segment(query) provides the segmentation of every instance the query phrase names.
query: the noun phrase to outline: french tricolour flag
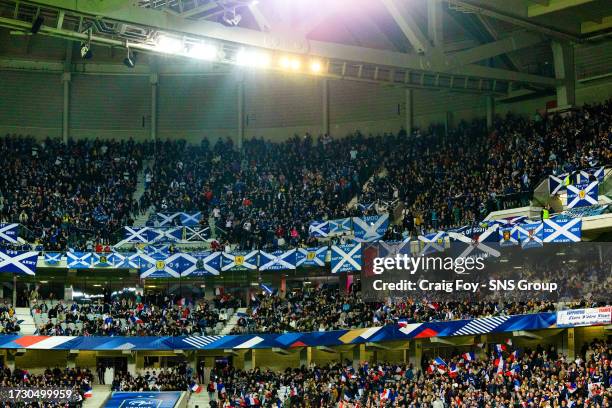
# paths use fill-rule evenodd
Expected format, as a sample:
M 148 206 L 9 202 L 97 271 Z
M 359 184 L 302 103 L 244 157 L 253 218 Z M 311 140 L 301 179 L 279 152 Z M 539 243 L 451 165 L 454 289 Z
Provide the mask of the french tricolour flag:
M 466 361 L 475 361 L 476 359 L 475 354 L 472 352 L 462 353 L 462 358 Z
M 200 393 L 202 391 L 202 387 L 198 384 L 194 382 L 190 385 L 190 390 L 195 393 Z
M 91 387 L 89 385 L 87 389 L 84 393 L 84 398 L 92 398 L 93 396 L 93 391 Z
M 385 389 L 382 393 L 381 391 L 380 398 L 382 400 L 388 400 L 390 396 L 390 391 L 389 389 Z
M 499 357 L 494 360 L 494 365 L 496 368 L 496 373 L 499 374 L 503 374 L 504 370 L 504 359 L 501 357 Z
M 496 351 L 499 353 L 497 354 L 501 354 L 507 350 L 507 346 L 504 344 L 497 344 L 496 347 Z
M 450 365 L 449 372 L 449 376 L 452 378 L 456 377 L 458 374 L 459 369 L 458 368 L 454 363 Z
M 577 387 L 575 383 L 566 383 L 566 387 L 569 393 L 572 394 L 577 391 Z

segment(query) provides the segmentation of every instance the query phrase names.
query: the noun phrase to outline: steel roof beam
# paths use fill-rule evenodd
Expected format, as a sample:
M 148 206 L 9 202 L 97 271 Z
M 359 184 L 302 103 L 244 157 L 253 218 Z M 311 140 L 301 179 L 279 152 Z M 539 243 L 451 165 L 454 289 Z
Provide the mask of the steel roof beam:
M 592 2 L 594 0 L 550 0 L 549 4 L 546 5 L 542 4 L 535 4 L 528 6 L 528 17 L 536 17 L 542 15 L 559 11 L 569 8 L 579 6 L 588 3 Z
M 426 54 L 431 54 L 431 47 L 426 36 L 422 33 L 414 19 L 406 9 L 405 4 L 399 3 L 395 0 L 381 0 L 381 1 L 417 53 Z

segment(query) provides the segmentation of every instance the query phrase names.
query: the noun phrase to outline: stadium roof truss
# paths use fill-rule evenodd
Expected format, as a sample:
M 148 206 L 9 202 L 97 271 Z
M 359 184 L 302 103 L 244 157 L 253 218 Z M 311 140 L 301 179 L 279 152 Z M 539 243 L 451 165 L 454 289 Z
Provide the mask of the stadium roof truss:
M 612 25 L 610 3 L 593 0 L 357 0 L 180 0 L 0 0 L 0 25 L 13 31 L 28 33 L 37 17 L 45 18 L 37 34 L 114 47 L 126 48 L 154 54 L 159 52 L 156 42 L 161 34 L 180 38 L 183 44 L 210 42 L 220 49 L 216 63 L 236 65 L 237 54 L 244 48 L 266 51 L 276 55 L 288 54 L 320 60 L 322 67 L 317 76 L 371 82 L 394 86 L 437 89 L 492 94 L 506 94 L 520 86 L 536 89 L 555 88 L 559 83 L 552 73 L 530 73 L 521 62 L 520 54 L 544 45 L 550 54 L 549 41 L 579 42 L 607 34 Z M 242 18 L 227 25 L 228 12 L 232 17 L 239 13 Z M 566 16 L 569 9 L 573 18 Z

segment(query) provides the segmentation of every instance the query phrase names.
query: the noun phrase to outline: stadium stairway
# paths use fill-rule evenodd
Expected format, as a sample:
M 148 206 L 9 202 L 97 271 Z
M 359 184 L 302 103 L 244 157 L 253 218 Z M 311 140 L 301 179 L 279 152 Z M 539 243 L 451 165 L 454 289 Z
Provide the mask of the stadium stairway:
M 133 195 L 133 199 L 138 202 L 144 193 L 145 191 L 145 169 L 152 167 L 153 163 L 152 158 L 147 160 L 143 161 L 143 166 L 139 173 L 137 177 L 138 179 L 135 191 Z M 142 226 L 146 224 L 152 211 L 152 208 L 148 208 L 143 214 L 139 214 L 134 220 L 134 226 Z
M 15 309 L 15 315 L 18 321 L 20 321 L 19 325 L 21 330 L 20 329 L 21 334 L 26 335 L 33 335 L 36 330 L 36 326 L 29 307 L 19 307 Z
M 210 408 L 210 399 L 208 393 L 205 388 L 206 388 L 206 384 L 200 384 L 203 390 L 199 393 L 190 393 L 190 396 L 187 405 L 188 408 L 196 408 L 194 407 L 203 408 Z
M 235 313 L 231 316 L 227 323 L 223 328 L 220 333 L 220 335 L 226 335 L 231 333 L 232 329 L 236 326 L 241 315 L 246 315 L 247 313 L 247 308 L 238 308 Z
M 102 408 L 105 404 L 106 400 L 110 397 L 111 391 L 111 385 L 101 385 L 97 384 L 92 386 L 92 397 L 84 400 L 83 404 L 83 408 Z

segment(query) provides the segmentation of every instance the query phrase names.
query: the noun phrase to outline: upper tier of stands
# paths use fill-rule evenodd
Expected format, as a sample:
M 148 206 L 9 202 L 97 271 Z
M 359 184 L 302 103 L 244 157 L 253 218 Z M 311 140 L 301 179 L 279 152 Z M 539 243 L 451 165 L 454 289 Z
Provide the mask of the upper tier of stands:
M 496 120 L 494 129 L 486 130 L 483 122 L 462 123 L 446 135 L 437 126 L 416 133 L 367 137 L 358 133 L 344 138 L 297 136 L 283 143 L 249 140 L 239 152 L 230 141 L 218 141 L 211 146 L 205 139 L 200 146 L 190 146 L 182 141 L 147 143 L 104 141 L 80 141 L 64 144 L 49 140 L 39 143 L 27 137 L 7 136 L 0 141 L 0 162 L 5 170 L 0 178 L 0 221 L 20 223 L 29 230 L 31 239 L 42 249 L 61 250 L 67 247 L 93 249 L 96 243 L 117 243 L 114 233 L 152 205 L 158 211 L 202 211 L 202 224 L 210 223 L 221 232 L 223 239 L 243 247 L 262 247 L 279 237 L 294 245 L 308 240 L 308 223 L 314 219 L 335 218 L 358 213 L 358 209 L 346 206 L 355 195 L 361 203 L 400 200 L 404 205 L 403 229 L 409 234 L 424 229 L 453 227 L 483 219 L 491 211 L 526 202 L 537 181 L 549 174 L 612 163 L 611 130 L 612 100 L 561 115 L 536 116 L 533 120 L 510 115 Z M 138 202 L 133 198 L 137 174 L 145 170 L 146 190 Z M 143 169 L 143 159 L 155 157 L 152 167 Z

